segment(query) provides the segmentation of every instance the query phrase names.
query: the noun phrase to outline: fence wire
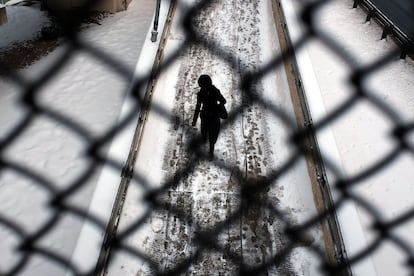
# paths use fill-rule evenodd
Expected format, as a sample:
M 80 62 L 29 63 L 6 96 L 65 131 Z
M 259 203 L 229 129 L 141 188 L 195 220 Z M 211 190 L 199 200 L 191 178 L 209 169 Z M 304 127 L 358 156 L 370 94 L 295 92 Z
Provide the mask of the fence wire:
M 293 43 L 288 42 L 282 52 L 266 62 L 265 66 L 254 68 L 240 66 L 238 53 L 230 52 L 218 41 L 210 40 L 199 28 L 200 17 L 204 11 L 221 1 L 200 1 L 186 13 L 183 22 L 185 37 L 182 47 L 160 64 L 158 68 L 132 83 L 134 106 L 119 124 L 97 137 L 90 134 L 88 129 L 63 112 L 40 103 L 39 98 L 44 86 L 55 78 L 59 71 L 63 71 L 75 54 L 82 52 L 87 53 L 103 63 L 116 75 L 129 81 L 131 72 L 125 64 L 91 46 L 79 37 L 77 30 L 95 1 L 88 1 L 75 20 L 56 16 L 67 41 L 67 47 L 51 67 L 35 79 L 28 79 L 21 72 L 8 70 L 7 64 L 0 64 L 1 77 L 13 83 L 22 91 L 20 101 L 24 111 L 15 126 L 3 136 L 0 142 L 0 174 L 10 171 L 32 181 L 47 193 L 48 204 L 51 214 L 36 231 L 28 233 L 22 224 L 5 215 L 0 215 L 0 225 L 17 236 L 16 251 L 19 257 L 10 268 L 0 268 L 1 275 L 16 275 L 23 271 L 34 256 L 39 256 L 78 275 L 82 274 L 77 266 L 59 253 L 39 245 L 54 229 L 62 214 L 68 214 L 89 221 L 104 231 L 109 231 L 102 249 L 113 252 L 124 251 L 147 263 L 153 272 L 160 275 L 176 275 L 187 274 L 191 266 L 206 252 L 220 252 L 238 266 L 238 274 L 243 275 L 263 274 L 269 267 L 281 265 L 298 243 L 305 244 L 322 261 L 321 274 L 332 275 L 350 275 L 349 267 L 370 256 L 386 242 L 391 243 L 406 259 L 405 266 L 414 274 L 414 249 L 395 233 L 396 228 L 414 219 L 414 204 L 391 220 L 384 220 L 380 212 L 354 189 L 362 181 L 388 169 L 390 164 L 404 154 L 413 155 L 414 149 L 409 138 L 414 128 L 414 122 L 399 117 L 394 109 L 364 86 L 364 81 L 400 56 L 400 49 L 379 57 L 369 65 L 357 66 L 353 61 L 353 57 L 343 50 L 342 45 L 316 26 L 317 12 L 331 1 L 307 1 L 300 18 L 306 27 L 304 35 Z M 228 119 L 223 123 L 223 129 L 234 123 L 252 105 L 269 107 L 274 116 L 283 121 L 293 134 L 290 138 L 293 155 L 278 168 L 272 168 L 271 173 L 262 178 L 248 177 L 241 171 L 219 160 L 212 161 L 214 165 L 234 175 L 239 187 L 239 197 L 244 203 L 225 220 L 207 228 L 196 225 L 196 219 L 184 210 L 165 200 L 163 195 L 187 179 L 194 169 L 197 161 L 209 158 L 200 149 L 200 138 L 195 134 L 185 146 L 187 152 L 194 152 L 160 188 L 153 190 L 146 185 L 145 172 L 132 171 L 135 159 L 128 160 L 126 165 L 106 155 L 105 147 L 113 139 L 131 122 L 135 120 L 137 114 L 149 106 L 150 97 L 141 95 L 139 91 L 145 90 L 147 83 L 152 81 L 169 67 L 184 52 L 201 46 L 211 55 L 237 69 L 241 83 L 239 88 L 244 100 L 240 106 L 233 107 Z M 346 63 L 350 70 L 349 83 L 354 89 L 355 93 L 317 124 L 313 124 L 308 112 L 306 98 L 301 99 L 303 126 L 297 123 L 278 106 L 270 106 L 257 92 L 257 83 L 275 69 L 290 64 L 295 67 L 294 54 L 312 40 L 320 41 Z M 345 117 L 360 101 L 367 101 L 378 109 L 394 126 L 392 135 L 395 142 L 394 149 L 356 176 L 346 177 L 340 174 L 336 165 L 320 155 L 315 138 L 317 133 L 340 118 Z M 20 139 L 39 117 L 45 117 L 68 130 L 87 146 L 84 157 L 91 161 L 85 170 L 64 189 L 58 189 L 59 185 L 30 166 L 11 160 L 6 153 L 7 149 Z M 81 208 L 69 203 L 69 199 L 81 190 L 85 184 L 103 164 L 108 164 L 129 180 L 136 180 L 146 192 L 145 201 L 149 208 L 144 215 L 126 229 L 113 235 L 106 222 L 88 213 L 86 208 Z M 129 234 L 139 229 L 152 213 L 167 210 L 179 220 L 192 225 L 198 230 L 193 239 L 196 249 L 190 257 L 179 260 L 174 267 L 165 270 L 157 260 L 125 243 Z M 240 255 L 218 242 L 218 237 L 224 228 L 238 220 L 249 209 L 264 210 L 285 224 L 283 236 L 286 240 L 282 248 L 260 265 L 245 263 Z M 295 224 L 264 195 L 269 187 L 279 178 L 295 166 L 296 162 L 303 157 L 312 160 L 317 168 L 315 174 L 325 201 L 323 208 L 316 217 L 311 217 L 303 224 Z M 369 215 L 373 222 L 372 226 L 378 235 L 364 250 L 355 256 L 347 256 L 336 217 L 336 210 L 352 200 Z M 334 248 L 333 258 L 319 248 L 309 243 L 304 234 L 308 229 L 327 222 Z M 152 103 L 150 112 L 157 112 L 163 116 L 174 117 L 178 126 L 190 128 L 183 119 L 175 117 L 160 106 Z M 331 195 L 324 169 L 336 172 L 337 182 L 330 184 L 338 195 L 334 200 Z M 100 263 L 86 274 L 99 274 L 111 260 L 109 252 Z M 413 52 L 413 46 L 409 41 L 400 45 L 405 52 Z M 301 87 L 300 80 L 296 80 L 296 88 L 300 93 Z M 279 26 L 285 26 L 281 12 Z M 170 5 L 183 5 L 178 0 Z

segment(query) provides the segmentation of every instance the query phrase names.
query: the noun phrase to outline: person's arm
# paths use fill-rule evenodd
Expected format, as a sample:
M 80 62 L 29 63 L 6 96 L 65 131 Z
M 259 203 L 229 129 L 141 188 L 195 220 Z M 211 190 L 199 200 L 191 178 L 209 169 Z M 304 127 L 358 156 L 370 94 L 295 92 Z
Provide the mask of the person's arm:
M 192 126 L 195 126 L 200 112 L 201 105 L 201 101 L 199 93 L 197 95 L 197 100 L 196 107 L 192 123 Z
M 221 93 L 219 89 L 217 89 L 218 99 L 219 103 L 224 105 L 226 102 L 226 100 Z

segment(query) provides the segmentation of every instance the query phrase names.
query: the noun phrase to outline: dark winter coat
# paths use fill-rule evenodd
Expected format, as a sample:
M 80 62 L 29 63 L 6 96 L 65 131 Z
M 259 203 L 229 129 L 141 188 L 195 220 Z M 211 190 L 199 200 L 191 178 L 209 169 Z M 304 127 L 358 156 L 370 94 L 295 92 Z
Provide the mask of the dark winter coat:
M 207 87 L 202 87 L 197 95 L 197 102 L 195 111 L 193 119 L 193 123 L 195 123 L 200 113 L 200 119 L 207 118 L 219 118 L 218 111 L 218 104 L 225 104 L 226 100 L 225 99 L 217 88 L 213 85 Z

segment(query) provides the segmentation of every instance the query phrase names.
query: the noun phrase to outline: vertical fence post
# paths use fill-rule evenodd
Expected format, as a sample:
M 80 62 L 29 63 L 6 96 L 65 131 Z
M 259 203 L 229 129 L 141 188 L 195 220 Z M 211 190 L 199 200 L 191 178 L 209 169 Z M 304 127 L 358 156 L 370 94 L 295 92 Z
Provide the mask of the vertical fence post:
M 160 10 L 161 0 L 157 0 L 155 13 L 153 29 L 151 33 L 151 40 L 152 42 L 156 42 L 157 41 L 158 29 L 158 23 Z
M 361 1 L 359 0 L 354 0 L 353 8 L 357 8 Z

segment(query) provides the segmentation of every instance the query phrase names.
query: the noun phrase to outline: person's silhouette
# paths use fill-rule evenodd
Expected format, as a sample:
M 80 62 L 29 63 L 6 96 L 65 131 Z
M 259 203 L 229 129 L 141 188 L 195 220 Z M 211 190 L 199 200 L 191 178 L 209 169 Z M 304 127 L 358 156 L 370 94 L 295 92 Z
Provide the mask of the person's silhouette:
M 214 153 L 214 147 L 217 140 L 220 129 L 220 124 L 219 105 L 222 104 L 223 105 L 227 102 L 220 92 L 212 83 L 212 81 L 209 75 L 201 75 L 198 80 L 198 83 L 201 88 L 197 95 L 197 102 L 193 119 L 192 125 L 195 126 L 199 115 L 201 120 L 201 134 L 203 142 L 209 141 L 209 155 L 210 159 L 213 159 Z

